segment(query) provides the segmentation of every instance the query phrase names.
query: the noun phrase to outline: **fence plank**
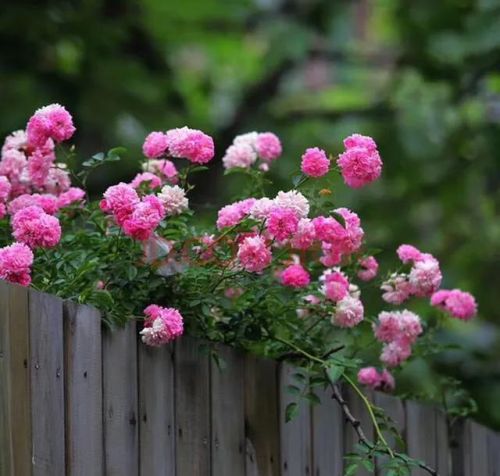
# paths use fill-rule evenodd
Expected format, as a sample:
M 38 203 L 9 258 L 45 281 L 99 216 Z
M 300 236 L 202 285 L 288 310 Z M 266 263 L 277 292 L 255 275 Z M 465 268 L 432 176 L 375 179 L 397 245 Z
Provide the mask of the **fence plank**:
M 96 476 L 103 475 L 104 468 L 103 463 L 102 418 L 103 414 L 102 401 L 102 354 L 101 321 L 100 314 L 96 309 L 67 301 L 64 305 L 65 368 L 66 410 L 66 474 L 73 476 L 87 476 L 90 467 Z
M 332 393 L 331 388 L 315 390 L 321 401 L 321 405 L 315 405 L 312 409 L 313 473 L 314 476 L 342 476 L 343 472 L 344 438 L 343 431 L 343 415 L 340 406 L 332 397 Z
M 430 466 L 434 468 L 437 466 L 437 457 L 436 422 L 435 411 L 432 407 L 422 404 L 414 402 L 406 402 L 406 409 L 407 433 L 407 440 L 408 454 L 412 457 L 424 461 Z M 423 476 L 429 474 L 421 469 L 416 469 L 412 471 L 412 476 Z
M 311 474 L 311 464 L 312 460 L 311 449 L 311 411 L 309 403 L 304 400 L 297 402 L 297 395 L 291 395 L 287 390 L 288 385 L 297 386 L 297 382 L 293 379 L 293 375 L 299 370 L 288 364 L 281 364 L 280 369 L 280 424 L 281 446 L 281 467 L 283 476 L 306 476 Z M 297 416 L 292 420 L 286 423 L 286 407 L 291 403 L 299 403 L 299 408 Z
M 125 328 L 103 331 L 103 378 L 104 438 L 104 463 L 106 476 L 138 476 L 139 465 L 137 410 L 137 350 L 136 327 L 131 321 Z
M 10 431 L 11 426 L 10 421 L 9 389 L 10 385 L 9 364 L 9 308 L 8 304 L 9 300 L 9 289 L 8 284 L 4 281 L 0 281 L 0 303 L 3 303 L 0 307 L 0 476 L 9 476 L 11 472 L 10 466 L 11 462 Z
M 277 365 L 275 361 L 260 359 L 248 354 L 245 359 L 245 425 L 247 454 L 246 463 L 247 475 L 270 476 L 280 475 L 280 453 L 279 420 L 278 414 L 279 404 L 278 400 L 279 396 L 278 386 Z
M 374 392 L 374 401 L 375 405 L 382 409 L 400 436 L 404 438 L 406 423 L 406 416 L 403 402 L 395 397 L 381 392 Z M 383 431 L 384 437 L 390 446 L 399 450 L 404 450 L 402 448 L 397 447 L 397 440 L 390 431 Z M 386 458 L 377 458 L 377 474 L 381 475 L 384 474 L 383 469 L 383 465 Z
M 488 430 L 488 457 L 489 471 L 488 476 L 500 476 L 500 434 L 493 431 L 494 430 Z
M 436 464 L 439 474 L 444 475 L 451 474 L 452 463 L 451 462 L 451 455 L 447 417 L 445 413 L 439 409 L 435 408 L 436 426 L 436 439 L 437 445 Z
M 65 473 L 65 426 L 64 403 L 64 385 L 63 324 L 62 301 L 58 298 L 31 290 L 29 292 L 31 369 L 32 439 L 33 451 L 32 458 L 33 476 L 52 476 Z
M 140 445 L 140 476 L 175 476 L 175 456 L 174 385 L 173 346 L 171 345 L 155 348 L 139 343 L 138 351 L 139 355 L 139 398 L 140 418 L 139 423 Z
M 463 444 L 461 448 L 463 459 L 463 472 L 464 476 L 469 476 L 486 475 L 490 474 L 488 466 L 489 459 L 488 456 L 488 434 L 487 429 L 471 420 L 465 422 L 463 429 Z
M 367 409 L 364 403 L 357 393 L 351 388 L 350 388 L 343 392 L 348 405 L 354 417 L 358 419 L 360 423 L 360 425 L 368 439 L 373 440 L 373 425 Z M 360 442 L 357 434 L 353 427 L 348 422 L 346 424 L 344 435 L 344 443 L 345 453 L 356 452 L 355 446 Z M 356 476 L 364 476 L 373 475 L 374 473 L 362 468 L 357 471 Z M 365 391 L 365 394 L 369 401 L 373 401 L 373 392 L 369 391 Z M 344 461 L 344 467 L 348 466 L 348 461 Z
M 209 357 L 201 351 L 199 341 L 184 336 L 175 343 L 175 380 L 176 422 L 177 474 L 195 476 L 210 475 L 211 464 L 210 459 L 210 404 Z
M 212 474 L 219 476 L 245 476 L 245 429 L 244 420 L 245 416 L 244 395 L 244 363 L 243 356 L 236 351 L 221 345 L 218 350 L 220 356 L 223 360 L 223 368 L 219 368 L 212 359 L 211 366 L 211 387 L 212 415 L 211 419 L 212 429 Z

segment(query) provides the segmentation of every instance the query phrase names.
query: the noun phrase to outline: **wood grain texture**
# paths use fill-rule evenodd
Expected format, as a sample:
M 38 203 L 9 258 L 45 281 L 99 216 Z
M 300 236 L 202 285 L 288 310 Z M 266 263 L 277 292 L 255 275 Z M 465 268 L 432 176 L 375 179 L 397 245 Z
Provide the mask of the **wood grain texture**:
M 382 409 L 389 420 L 389 424 L 394 426 L 400 437 L 404 439 L 406 424 L 406 416 L 403 402 L 395 397 L 381 392 L 374 392 L 374 402 L 376 406 Z M 397 440 L 390 431 L 383 431 L 384 436 L 389 445 L 399 451 L 404 449 L 397 446 Z M 377 458 L 377 475 L 384 475 L 383 466 L 387 458 Z
M 446 475 L 451 474 L 452 464 L 450 445 L 448 424 L 446 415 L 441 409 L 435 409 L 436 427 L 436 441 L 437 445 L 436 464 L 436 468 L 441 475 Z
M 211 472 L 210 443 L 210 401 L 209 356 L 200 349 L 200 340 L 184 337 L 176 341 L 175 348 L 175 390 L 176 412 L 176 443 L 177 453 L 176 464 L 178 476 L 208 476 Z
M 489 472 L 488 476 L 500 476 L 500 434 L 495 432 L 492 430 L 488 430 L 488 458 Z
M 280 450 L 279 415 L 278 367 L 276 362 L 257 358 L 248 354 L 245 358 L 245 430 L 247 454 L 246 463 L 247 475 L 270 476 L 280 475 Z
M 332 392 L 330 388 L 317 390 L 316 392 L 321 401 L 321 405 L 315 405 L 312 409 L 312 440 L 313 470 L 312 474 L 315 476 L 342 476 L 343 472 L 344 440 L 344 426 L 343 415 L 340 406 L 332 397 Z
M 103 382 L 104 464 L 106 476 L 137 476 L 139 471 L 139 448 L 137 419 L 138 411 L 137 380 L 137 343 L 135 323 L 130 322 L 127 326 L 111 331 L 107 330 L 103 332 L 102 348 L 103 358 Z
M 11 427 L 10 416 L 9 393 L 10 382 L 9 363 L 10 338 L 9 337 L 9 311 L 8 307 L 9 297 L 9 287 L 3 280 L 0 283 L 0 377 L 0 476 L 9 476 L 11 472 L 11 463 L 10 431 Z
M 51 476 L 65 474 L 65 423 L 64 400 L 64 357 L 62 301 L 56 297 L 30 290 L 29 294 L 30 324 L 31 397 L 32 443 L 32 475 L 37 476 Z
M 101 317 L 99 312 L 93 308 L 68 302 L 64 303 L 65 370 L 66 424 L 66 474 L 73 476 L 87 476 L 90 467 L 94 475 L 99 476 L 104 474 L 102 434 L 103 430 L 102 419 L 103 412 L 102 401 L 102 356 Z
M 299 370 L 288 364 L 284 363 L 280 365 L 280 423 L 281 471 L 283 476 L 307 476 L 311 474 L 312 461 L 311 444 L 311 409 L 309 404 L 306 400 L 297 401 L 297 395 L 292 395 L 287 389 L 288 385 L 296 386 L 298 385 L 293 376 Z M 286 423 L 286 409 L 289 403 L 299 403 L 297 416 L 290 421 Z
M 367 409 L 364 403 L 358 394 L 351 388 L 349 388 L 342 393 L 354 417 L 358 419 L 363 430 L 367 438 L 372 441 L 374 433 L 373 429 L 373 425 Z M 349 423 L 346 423 L 344 435 L 344 443 L 345 453 L 356 452 L 355 446 L 360 442 L 356 432 Z M 356 476 L 364 476 L 373 475 L 374 473 L 362 468 L 357 471 Z M 369 391 L 364 391 L 365 395 L 369 401 L 373 402 L 373 392 Z M 344 462 L 344 467 L 347 467 L 348 462 Z
M 217 350 L 222 360 L 220 368 L 213 359 L 211 363 L 211 402 L 212 408 L 211 415 L 212 437 L 212 475 L 225 476 L 245 476 L 245 415 L 244 392 L 244 359 L 242 354 L 225 346 L 219 346 Z
M 423 461 L 433 468 L 437 467 L 437 455 L 438 451 L 437 446 L 436 415 L 434 407 L 414 402 L 406 402 L 407 441 L 408 450 L 408 454 L 412 457 Z M 421 469 L 414 469 L 411 476 L 426 476 L 428 473 Z
M 140 468 L 140 476 L 175 476 L 175 441 L 174 400 L 175 396 L 174 382 L 173 346 L 169 345 L 158 348 L 154 348 L 138 343 L 139 361 L 139 402 Z

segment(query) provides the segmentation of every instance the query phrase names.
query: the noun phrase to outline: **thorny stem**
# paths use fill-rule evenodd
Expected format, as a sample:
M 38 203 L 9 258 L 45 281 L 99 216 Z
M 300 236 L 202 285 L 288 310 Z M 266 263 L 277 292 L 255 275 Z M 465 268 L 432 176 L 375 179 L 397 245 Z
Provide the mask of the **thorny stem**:
M 333 398 L 339 403 L 345 416 L 356 432 L 360 441 L 370 450 L 374 449 L 375 445 L 369 441 L 361 427 L 359 420 L 355 418 L 343 397 L 337 385 L 331 381 L 326 371 L 327 363 L 324 359 L 319 358 L 302 349 L 293 343 L 279 337 L 275 336 L 275 339 L 290 347 L 300 354 L 312 361 L 317 363 L 325 368 L 325 374 L 333 390 Z M 393 451 L 388 444 L 381 431 L 370 403 L 363 393 L 350 377 L 343 373 L 342 375 L 347 382 L 356 392 L 362 400 L 368 411 L 374 427 L 377 437 L 384 446 L 384 451 L 392 458 L 396 458 L 406 462 L 404 456 Z M 438 472 L 422 462 L 418 462 L 418 466 L 433 476 L 439 476 Z

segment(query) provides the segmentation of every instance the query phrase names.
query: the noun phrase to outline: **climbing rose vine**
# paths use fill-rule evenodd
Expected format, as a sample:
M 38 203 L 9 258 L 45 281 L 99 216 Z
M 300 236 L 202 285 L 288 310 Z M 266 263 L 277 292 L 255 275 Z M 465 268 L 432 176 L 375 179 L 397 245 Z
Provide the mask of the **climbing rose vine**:
M 271 132 L 251 132 L 237 136 L 225 152 L 217 155 L 213 139 L 202 131 L 185 127 L 152 132 L 145 138 L 142 150 L 145 157 L 137 160 L 138 174 L 129 181 L 109 186 L 98 200 L 90 200 L 85 189 L 88 178 L 101 164 L 117 162 L 125 152 L 121 147 L 95 155 L 76 168 L 75 148 L 67 144 L 75 132 L 72 116 L 62 105 L 54 104 L 36 110 L 24 129 L 9 134 L 2 147 L 0 165 L 0 279 L 32 287 L 98 307 L 111 327 L 133 320 L 142 321 L 140 335 L 145 345 L 162 346 L 178 338 L 185 330 L 210 342 L 222 342 L 267 356 L 290 359 L 301 370 L 292 389 L 295 394 L 315 402 L 314 387 L 330 385 L 336 394 L 340 380 L 360 391 L 359 385 L 375 390 L 392 391 L 397 387 L 398 371 L 413 356 L 436 351 L 435 335 L 448 317 L 468 321 L 478 312 L 474 297 L 466 291 L 441 289 L 443 278 L 438 258 L 408 243 L 396 249 L 397 270 L 382 273 L 376 257 L 367 245 L 361 219 L 356 212 L 333 202 L 327 178 L 340 173 L 345 186 L 360 190 L 381 177 L 383 162 L 375 140 L 356 133 L 343 140 L 343 152 L 336 158 L 316 146 L 288 158 L 296 161 L 297 174 L 293 179 L 293 188 L 269 196 L 267 173 L 284 151 L 279 137 Z M 246 184 L 233 202 L 220 207 L 211 215 L 203 209 L 196 212 L 190 207 L 189 194 L 193 188 L 193 175 L 204 171 L 219 159 L 229 180 L 238 173 Z M 360 460 L 389 453 L 388 472 L 422 464 L 391 450 L 380 430 L 385 416 L 371 410 L 376 437 L 374 442 L 363 441 Z M 363 297 L 368 287 L 379 289 L 379 308 L 369 309 Z M 425 303 L 429 306 L 425 320 L 414 311 Z M 298 406 L 291 404 L 286 413 L 291 419 Z

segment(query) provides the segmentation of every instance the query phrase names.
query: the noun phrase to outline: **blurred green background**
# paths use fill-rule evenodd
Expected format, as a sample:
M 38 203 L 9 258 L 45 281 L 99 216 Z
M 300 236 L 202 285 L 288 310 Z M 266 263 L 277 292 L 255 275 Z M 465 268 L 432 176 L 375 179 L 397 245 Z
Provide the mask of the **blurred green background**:
M 333 191 L 338 202 L 359 212 L 371 245 L 389 250 L 380 258 L 386 264 L 395 263 L 394 248 L 402 242 L 413 243 L 440 258 L 445 274 L 444 287 L 460 287 L 475 293 L 480 305 L 480 318 L 471 323 L 449 322 L 441 339 L 462 344 L 464 349 L 437 357 L 432 369 L 417 360 L 405 372 L 404 388 L 411 388 L 412 380 L 424 386 L 435 378 L 435 370 L 462 378 L 480 406 L 480 420 L 500 428 L 500 312 L 496 301 L 500 288 L 496 275 L 500 266 L 499 174 L 500 126 L 500 0 L 360 0 L 356 1 L 308 0 L 85 0 L 79 1 L 3 0 L 0 16 L 0 132 L 4 135 L 23 126 L 36 107 L 60 101 L 73 113 L 78 130 L 75 141 L 82 157 L 120 144 L 130 150 L 126 165 L 104 170 L 93 180 L 95 193 L 119 179 L 129 180 L 136 171 L 142 142 L 148 131 L 190 125 L 214 136 L 218 159 L 237 133 L 253 130 L 277 132 L 284 144 L 284 157 L 273 166 L 271 173 L 279 188 L 289 188 L 289 179 L 305 147 L 320 146 L 335 154 L 341 150 L 341 138 L 356 131 L 374 136 L 386 165 L 380 182 L 355 193 L 336 181 Z M 203 178 L 193 202 L 199 207 L 222 204 L 236 188 L 233 176 L 223 179 L 220 162 Z

